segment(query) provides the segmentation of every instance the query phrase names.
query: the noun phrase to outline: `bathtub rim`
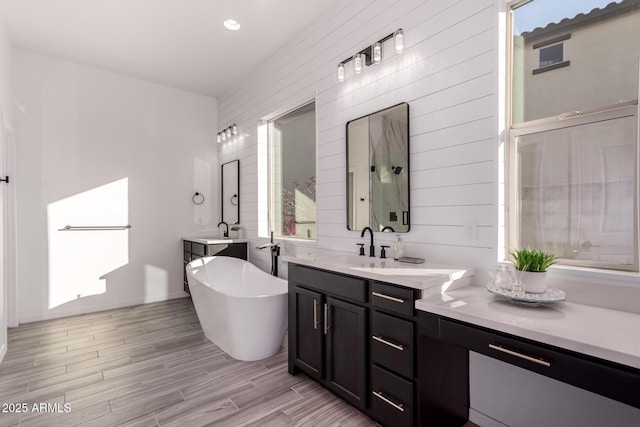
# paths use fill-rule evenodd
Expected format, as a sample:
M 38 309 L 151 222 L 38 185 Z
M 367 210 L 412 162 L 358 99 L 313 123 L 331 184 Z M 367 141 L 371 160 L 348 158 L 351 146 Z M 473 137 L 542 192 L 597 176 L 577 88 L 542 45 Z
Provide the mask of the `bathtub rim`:
M 227 297 L 245 299 L 266 298 L 280 296 L 288 293 L 288 284 L 286 280 L 279 277 L 275 277 L 264 271 L 259 269 L 259 268 L 247 260 L 226 256 L 215 255 L 203 257 L 190 261 L 185 268 L 187 275 L 197 282 L 201 285 L 206 287 Z M 272 280 L 276 279 L 283 282 L 283 292 L 255 295 L 238 295 L 213 287 L 199 279 L 192 270 L 192 263 L 209 259 L 214 259 L 214 258 L 237 259 L 235 260 L 250 264 L 254 268 Z

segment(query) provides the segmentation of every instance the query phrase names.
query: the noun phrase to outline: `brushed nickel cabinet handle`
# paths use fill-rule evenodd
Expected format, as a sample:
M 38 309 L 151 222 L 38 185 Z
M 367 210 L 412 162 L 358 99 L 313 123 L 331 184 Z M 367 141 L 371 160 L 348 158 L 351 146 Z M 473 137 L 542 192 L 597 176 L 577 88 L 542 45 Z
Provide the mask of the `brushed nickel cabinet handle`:
M 551 363 L 541 359 L 536 358 L 516 352 L 512 350 L 507 349 L 499 345 L 489 344 L 489 348 L 526 360 L 546 367 L 551 367 Z
M 398 298 L 386 295 L 381 293 L 375 292 L 372 291 L 372 295 L 378 297 L 386 299 L 394 302 L 401 303 L 401 304 L 405 302 L 403 299 Z
M 371 338 L 386 345 L 398 350 L 403 351 L 404 349 L 402 345 L 395 344 L 380 337 L 375 335 Z
M 313 326 L 314 330 L 317 330 L 318 325 L 317 316 L 317 301 L 315 298 L 313 301 Z
M 387 398 L 380 392 L 372 391 L 372 394 L 386 403 L 390 405 L 396 409 L 404 413 L 404 409 L 402 404 L 397 404 L 393 402 Z
M 325 303 L 324 306 L 324 334 L 326 335 L 328 334 L 329 326 L 328 319 L 329 311 L 328 313 L 329 308 L 328 304 Z

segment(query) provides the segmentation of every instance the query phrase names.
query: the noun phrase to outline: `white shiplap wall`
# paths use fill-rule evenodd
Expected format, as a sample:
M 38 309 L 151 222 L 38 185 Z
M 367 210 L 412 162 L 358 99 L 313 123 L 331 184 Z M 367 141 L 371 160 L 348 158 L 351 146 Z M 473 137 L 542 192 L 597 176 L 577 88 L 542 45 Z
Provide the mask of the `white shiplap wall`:
M 360 233 L 346 230 L 345 125 L 347 121 L 401 102 L 410 103 L 411 232 L 404 235 L 407 255 L 424 256 L 427 260 L 490 268 L 495 264 L 497 253 L 497 218 L 496 167 L 498 139 L 497 7 L 494 0 L 436 0 L 358 1 L 336 2 L 334 8 L 272 57 L 246 80 L 219 99 L 219 124 L 239 123 L 241 133 L 238 137 L 219 145 L 220 163 L 240 158 L 241 168 L 241 223 L 248 238 L 257 239 L 258 222 L 257 125 L 260 120 L 299 105 L 315 96 L 317 120 L 317 163 L 318 247 L 355 252 Z M 339 62 L 398 28 L 404 28 L 406 52 L 397 56 L 386 43 L 385 61 L 356 76 L 348 71 L 344 83 L 337 82 L 336 67 Z M 464 239 L 462 229 L 464 223 L 478 223 L 477 240 Z M 251 252 L 252 260 L 264 268 L 268 267 L 268 254 Z M 376 245 L 391 241 L 393 235 L 376 234 Z M 297 250 L 304 245 L 287 242 L 283 251 Z

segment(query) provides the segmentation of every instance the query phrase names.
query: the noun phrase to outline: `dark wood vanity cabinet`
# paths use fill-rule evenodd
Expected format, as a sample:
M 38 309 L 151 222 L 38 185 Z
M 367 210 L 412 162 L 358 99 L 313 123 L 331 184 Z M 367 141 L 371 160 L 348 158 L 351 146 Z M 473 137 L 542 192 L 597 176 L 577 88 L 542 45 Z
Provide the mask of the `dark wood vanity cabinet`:
M 375 281 L 371 281 L 371 331 L 370 335 L 371 375 L 371 417 L 386 426 L 414 426 L 416 421 L 415 404 L 416 341 L 414 309 L 415 301 L 419 295 L 417 290 Z
M 418 355 L 420 359 L 418 376 L 419 412 L 420 425 L 431 426 L 463 426 L 467 421 L 469 404 L 468 385 L 469 351 L 473 351 L 612 399 L 640 409 L 640 370 L 554 346 L 429 313 L 419 311 L 419 346 Z
M 366 387 L 367 383 L 366 370 L 367 309 L 366 305 L 365 280 L 295 265 L 289 265 L 289 372 L 294 375 L 301 371 L 322 383 L 336 394 L 361 410 L 365 410 L 367 403 Z
M 289 263 L 289 372 L 294 375 L 303 371 L 384 426 L 407 426 L 462 427 L 467 423 L 469 414 L 469 351 L 474 351 L 584 389 L 640 409 L 640 370 L 554 346 L 431 313 L 415 310 L 415 302 L 421 292 L 414 289 Z
M 207 256 L 211 256 L 216 255 L 233 257 L 245 260 L 247 260 L 247 242 L 239 242 L 227 244 L 205 244 L 188 240 L 183 240 L 183 262 L 184 266 L 183 271 L 183 286 L 186 293 L 190 294 L 186 272 L 186 265 L 193 260 Z
M 336 394 L 373 418 L 384 426 L 415 426 L 415 344 L 414 303 L 419 291 L 298 265 L 289 264 L 289 372 L 294 375 L 301 371 L 319 381 Z

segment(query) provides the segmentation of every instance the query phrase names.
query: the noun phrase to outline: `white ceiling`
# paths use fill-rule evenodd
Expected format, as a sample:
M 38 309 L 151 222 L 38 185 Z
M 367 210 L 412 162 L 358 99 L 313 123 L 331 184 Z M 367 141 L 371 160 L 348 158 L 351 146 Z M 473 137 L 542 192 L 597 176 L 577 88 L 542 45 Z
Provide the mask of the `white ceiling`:
M 216 97 L 232 86 L 306 27 L 313 24 L 315 19 L 338 1 L 334 0 L 0 0 L 0 16 L 14 46 L 60 58 L 179 88 Z M 228 18 L 236 19 L 243 27 L 238 31 L 230 31 L 224 28 L 223 21 Z

